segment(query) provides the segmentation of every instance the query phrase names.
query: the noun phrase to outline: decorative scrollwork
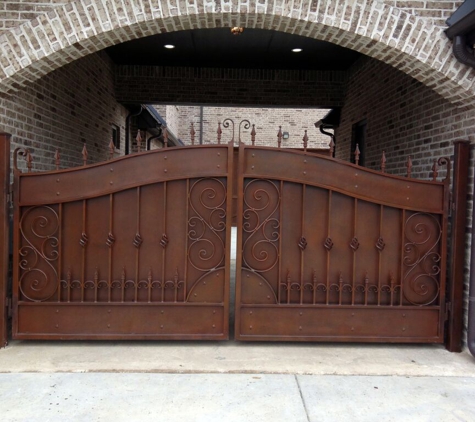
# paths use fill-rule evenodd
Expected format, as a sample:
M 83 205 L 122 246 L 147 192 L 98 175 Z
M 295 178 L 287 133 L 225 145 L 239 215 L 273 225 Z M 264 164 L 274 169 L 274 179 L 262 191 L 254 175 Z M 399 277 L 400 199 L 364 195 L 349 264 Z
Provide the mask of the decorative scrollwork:
M 414 213 L 408 217 L 405 223 L 405 238 L 403 263 L 406 269 L 404 276 L 403 289 L 405 299 L 411 304 L 420 306 L 429 305 L 436 301 L 439 295 L 440 289 L 439 274 L 441 270 L 440 265 L 441 257 L 439 251 L 442 230 L 439 221 L 434 215 L 425 213 Z
M 331 250 L 334 244 L 331 238 L 327 237 L 327 238 L 324 243 L 323 247 L 329 251 Z
M 306 239 L 305 237 L 301 237 L 298 243 L 298 247 L 303 251 L 305 250 L 308 244 Z
M 20 221 L 21 245 L 18 251 L 20 272 L 19 287 L 22 294 L 26 299 L 37 302 L 49 299 L 57 290 L 60 284 L 56 267 L 56 263 L 59 255 L 58 248 L 59 242 L 57 236 L 59 225 L 59 217 L 55 210 L 49 206 L 30 207 L 24 211 Z
M 383 251 L 385 247 L 385 243 L 381 236 L 379 237 L 375 244 L 376 248 L 380 251 Z
M 80 240 L 79 239 L 79 243 L 84 249 L 87 245 L 88 241 L 88 237 L 86 233 L 84 232 L 82 232 Z
M 143 240 L 140 234 L 138 233 L 137 232 L 134 238 L 133 244 L 137 249 L 140 248 L 140 247 L 143 242 Z
M 214 178 L 208 178 L 204 179 L 200 179 L 191 186 L 189 194 L 189 203 L 191 211 L 188 223 L 188 237 L 190 241 L 188 249 L 188 258 L 191 265 L 199 271 L 210 271 L 222 265 L 225 257 L 225 253 L 224 234 L 226 230 L 226 205 L 227 191 L 225 185 L 221 180 Z
M 360 245 L 358 239 L 355 237 L 351 240 L 350 245 L 351 249 L 356 252 L 358 249 Z
M 160 246 L 165 249 L 167 246 L 169 242 L 169 240 L 168 236 L 164 233 L 162 236 L 162 237 L 160 241 Z
M 112 247 L 115 242 L 115 238 L 113 234 L 110 231 L 109 233 L 106 241 L 106 245 L 110 248 Z
M 277 265 L 279 258 L 278 244 L 280 237 L 280 222 L 277 214 L 280 202 L 280 192 L 275 183 L 269 180 L 259 179 L 255 179 L 248 182 L 245 187 L 243 199 L 244 203 L 243 224 L 243 231 L 249 234 L 243 245 L 243 264 L 248 268 L 260 273 L 269 271 Z

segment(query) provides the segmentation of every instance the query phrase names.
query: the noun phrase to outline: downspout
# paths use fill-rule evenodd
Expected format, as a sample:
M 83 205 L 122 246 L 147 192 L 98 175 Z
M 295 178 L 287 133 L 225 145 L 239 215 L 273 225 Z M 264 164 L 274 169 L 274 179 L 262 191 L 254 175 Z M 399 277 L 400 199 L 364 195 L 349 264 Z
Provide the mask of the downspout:
M 146 144 L 146 150 L 149 151 L 151 146 L 151 142 L 152 140 L 160 138 L 162 135 L 162 131 L 160 128 L 160 133 L 156 135 L 149 137 Z
M 202 145 L 203 143 L 203 121 L 204 107 L 202 106 L 200 106 L 200 133 L 199 144 Z
M 324 129 L 335 129 L 333 125 L 322 123 L 318 126 L 318 127 L 321 133 L 330 137 L 334 144 L 335 144 L 335 136 L 333 133 L 325 131 Z M 333 156 L 335 155 L 335 151 L 334 149 Z
M 130 119 L 137 116 L 141 114 L 143 110 L 143 108 L 140 104 L 140 108 L 139 111 L 135 113 L 131 112 L 126 118 L 126 125 L 125 132 L 126 130 L 125 137 L 125 155 L 129 155 L 130 151 Z
M 467 329 L 467 342 L 468 348 L 471 354 L 475 357 L 475 207 L 472 205 L 472 218 L 471 241 L 471 258 L 470 265 L 469 288 L 468 320 Z M 474 187 L 474 199 L 475 197 L 475 185 Z
M 453 53 L 457 60 L 462 63 L 475 68 L 475 58 L 473 49 L 467 45 L 466 37 L 463 35 L 458 35 L 454 37 L 453 48 Z

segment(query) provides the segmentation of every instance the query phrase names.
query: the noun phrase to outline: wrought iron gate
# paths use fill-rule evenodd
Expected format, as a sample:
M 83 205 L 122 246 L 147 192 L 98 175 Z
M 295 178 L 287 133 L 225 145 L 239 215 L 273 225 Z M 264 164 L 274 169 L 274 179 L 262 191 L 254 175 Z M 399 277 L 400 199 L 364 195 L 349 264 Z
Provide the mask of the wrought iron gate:
M 236 218 L 238 229 L 235 337 L 240 340 L 355 341 L 380 342 L 443 342 L 446 317 L 447 232 L 450 162 L 441 158 L 438 165 L 447 164 L 447 177 L 440 183 L 434 166 L 434 181 L 412 180 L 409 165 L 407 177 L 397 177 L 378 172 L 307 151 L 305 138 L 303 151 L 255 146 L 255 131 L 250 146 L 240 143 L 238 154 L 231 143 L 220 145 L 221 132 L 218 128 L 218 144 L 170 148 L 128 156 L 78 168 L 31 174 L 31 155 L 26 149 L 14 150 L 14 208 L 13 337 L 19 339 L 227 339 L 229 331 L 230 237 L 233 214 Z M 22 173 L 16 165 L 19 154 L 26 158 L 28 172 Z
M 330 158 L 296 151 L 241 145 L 239 153 L 239 188 L 236 311 L 236 338 L 240 340 L 433 342 L 444 342 L 447 226 L 449 195 L 449 176 L 443 182 L 414 180 L 410 178 L 395 177 Z M 443 158 L 438 164 L 451 164 Z
M 29 151 L 17 149 L 14 154 L 14 251 L 14 316 L 13 337 L 19 339 L 228 339 L 229 277 L 230 205 L 229 196 L 232 167 L 232 149 L 225 145 L 197 147 L 166 149 L 134 155 L 80 168 L 40 173 L 21 173 L 17 165 L 17 156 L 22 153 L 31 164 Z

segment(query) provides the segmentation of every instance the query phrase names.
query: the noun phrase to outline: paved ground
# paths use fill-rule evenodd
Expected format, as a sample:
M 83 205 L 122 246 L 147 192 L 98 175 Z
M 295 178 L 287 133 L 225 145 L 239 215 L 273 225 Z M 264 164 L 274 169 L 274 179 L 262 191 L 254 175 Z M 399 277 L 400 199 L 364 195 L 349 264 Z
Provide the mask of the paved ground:
M 456 377 L 437 378 L 425 377 L 365 377 L 235 374 L 138 374 L 92 373 L 72 374 L 0 374 L 0 414 L 3 421 L 53 422 L 74 421 L 88 422 L 163 421 L 173 422 L 192 421 L 200 422 L 221 421 L 285 422 L 362 421 L 426 421 L 430 422 L 475 421 L 475 383 L 472 378 Z
M 459 354 L 449 353 L 441 346 L 341 345 L 271 343 L 267 344 L 160 342 L 22 342 L 16 341 L 0 351 L 0 421 L 46 422 L 51 421 L 138 421 L 187 421 L 291 422 L 425 421 L 432 422 L 475 421 L 475 359 L 466 352 Z

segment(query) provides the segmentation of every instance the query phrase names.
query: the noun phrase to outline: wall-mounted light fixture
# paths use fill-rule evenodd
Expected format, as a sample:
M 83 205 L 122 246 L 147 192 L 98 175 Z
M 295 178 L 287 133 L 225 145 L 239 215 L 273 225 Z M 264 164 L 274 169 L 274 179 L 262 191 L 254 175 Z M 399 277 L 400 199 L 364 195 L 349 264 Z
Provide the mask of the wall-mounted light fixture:
M 289 139 L 289 132 L 283 132 L 282 134 L 282 138 L 285 140 Z
M 240 35 L 242 32 L 243 34 L 244 28 L 242 27 L 232 27 L 231 29 L 231 33 L 234 35 Z

